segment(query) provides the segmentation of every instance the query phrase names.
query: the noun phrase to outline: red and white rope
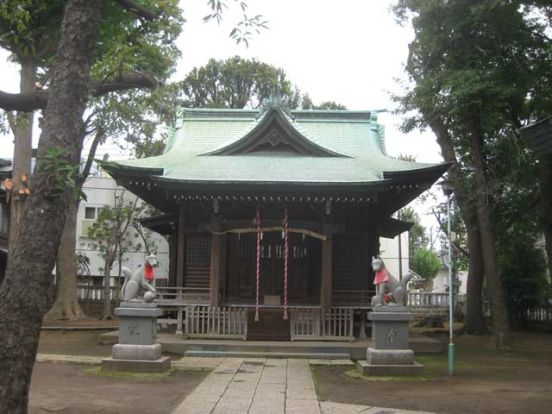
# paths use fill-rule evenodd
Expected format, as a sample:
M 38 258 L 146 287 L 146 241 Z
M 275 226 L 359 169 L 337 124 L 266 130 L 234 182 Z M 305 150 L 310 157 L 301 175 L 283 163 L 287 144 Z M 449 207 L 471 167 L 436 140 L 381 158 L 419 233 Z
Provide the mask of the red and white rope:
M 285 206 L 283 229 L 284 227 L 284 308 L 283 319 L 286 320 L 288 319 L 288 261 L 289 251 L 288 228 L 288 210 Z
M 255 317 L 255 321 L 258 322 L 259 320 L 259 312 L 260 290 L 260 279 L 261 273 L 260 275 L 261 269 L 260 265 L 261 263 L 261 233 L 260 212 L 259 207 L 257 207 L 256 214 L 256 237 L 257 235 L 256 243 L 256 294 Z

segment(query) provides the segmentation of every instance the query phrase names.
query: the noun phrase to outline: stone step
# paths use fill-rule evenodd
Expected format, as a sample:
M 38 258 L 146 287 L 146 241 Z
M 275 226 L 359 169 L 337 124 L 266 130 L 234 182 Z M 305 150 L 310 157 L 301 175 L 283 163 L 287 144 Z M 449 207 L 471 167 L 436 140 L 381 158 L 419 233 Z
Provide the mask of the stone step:
M 184 352 L 184 356 L 191 357 L 226 357 L 249 358 L 264 358 L 268 357 L 273 358 L 309 359 L 338 360 L 350 360 L 350 353 L 325 353 L 303 352 L 274 352 L 242 351 L 226 351 L 204 350 L 189 350 Z
M 288 355 L 301 355 L 300 358 L 324 359 L 318 355 L 327 355 L 326 358 L 335 359 L 345 358 L 348 359 L 355 359 L 364 358 L 366 347 L 353 347 L 349 344 L 317 343 L 310 344 L 306 342 L 299 343 L 295 342 L 259 341 L 186 341 L 179 342 L 167 341 L 161 340 L 164 352 L 185 355 L 204 356 L 208 354 L 216 356 L 225 355 L 230 355 L 234 356 L 243 355 L 280 355 L 283 357 L 288 357 Z M 289 356 L 290 359 L 295 356 Z

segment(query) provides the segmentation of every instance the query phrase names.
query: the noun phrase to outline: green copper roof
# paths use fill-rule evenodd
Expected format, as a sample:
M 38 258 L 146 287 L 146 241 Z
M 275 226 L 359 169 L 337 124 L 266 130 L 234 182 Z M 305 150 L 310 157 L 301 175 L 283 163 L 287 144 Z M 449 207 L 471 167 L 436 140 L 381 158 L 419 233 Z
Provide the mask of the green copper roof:
M 219 109 L 185 109 L 175 128 L 164 153 L 156 157 L 112 163 L 105 167 L 115 176 L 124 175 L 124 171 L 143 172 L 148 175 L 162 175 L 156 180 L 185 182 L 226 183 L 363 184 L 375 183 L 386 179 L 386 173 L 426 172 L 435 170 L 435 179 L 447 168 L 442 165 L 417 163 L 393 159 L 387 156 L 384 143 L 384 127 L 377 123 L 377 112 L 365 111 L 327 110 L 287 111 L 276 105 L 262 111 Z

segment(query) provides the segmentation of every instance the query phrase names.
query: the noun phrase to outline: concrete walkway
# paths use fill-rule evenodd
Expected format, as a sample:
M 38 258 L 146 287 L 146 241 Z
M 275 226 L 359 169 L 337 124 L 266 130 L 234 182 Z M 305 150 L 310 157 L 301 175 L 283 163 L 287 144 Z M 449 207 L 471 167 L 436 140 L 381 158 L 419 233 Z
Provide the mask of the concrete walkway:
M 309 366 L 309 361 L 304 359 L 236 358 L 226 358 L 219 361 L 214 369 L 196 389 L 174 410 L 173 414 L 330 414 L 351 414 L 355 413 L 374 414 L 404 414 L 416 412 L 385 408 L 318 401 Z
M 338 403 L 329 401 L 318 401 L 309 365 L 354 365 L 351 360 L 286 359 L 264 358 L 224 358 L 185 357 L 173 361 L 172 365 L 175 370 L 213 370 L 189 396 L 174 410 L 172 414 L 273 414 L 357 414 L 433 414 L 427 412 L 403 410 L 370 406 Z M 37 362 L 62 363 L 73 363 L 93 365 L 99 365 L 103 357 L 75 355 L 46 354 L 37 354 Z
M 278 414 L 291 413 L 304 414 L 321 414 L 307 359 L 251 359 L 227 358 L 221 362 L 197 388 L 176 409 L 172 414 L 243 414 L 247 413 Z

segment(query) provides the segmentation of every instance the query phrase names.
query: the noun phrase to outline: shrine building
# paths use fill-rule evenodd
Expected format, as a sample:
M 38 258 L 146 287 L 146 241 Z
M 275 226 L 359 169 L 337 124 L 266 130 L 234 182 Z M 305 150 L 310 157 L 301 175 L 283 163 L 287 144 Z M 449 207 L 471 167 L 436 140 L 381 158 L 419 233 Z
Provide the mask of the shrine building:
M 383 125 L 378 124 L 376 111 L 322 110 L 287 110 L 277 102 L 257 110 L 213 109 L 184 109 L 163 154 L 155 157 L 118 162 L 104 162 L 102 166 L 123 186 L 163 213 L 143 221 L 147 227 L 168 237 L 170 244 L 170 266 L 168 286 L 161 289 L 160 305 L 177 312 L 177 331 L 189 337 L 261 339 L 353 339 L 359 319 L 363 322 L 374 290 L 371 257 L 379 254 L 379 237 L 392 238 L 409 229 L 410 225 L 391 216 L 427 189 L 446 171 L 448 164 L 426 164 L 395 159 L 386 154 Z

